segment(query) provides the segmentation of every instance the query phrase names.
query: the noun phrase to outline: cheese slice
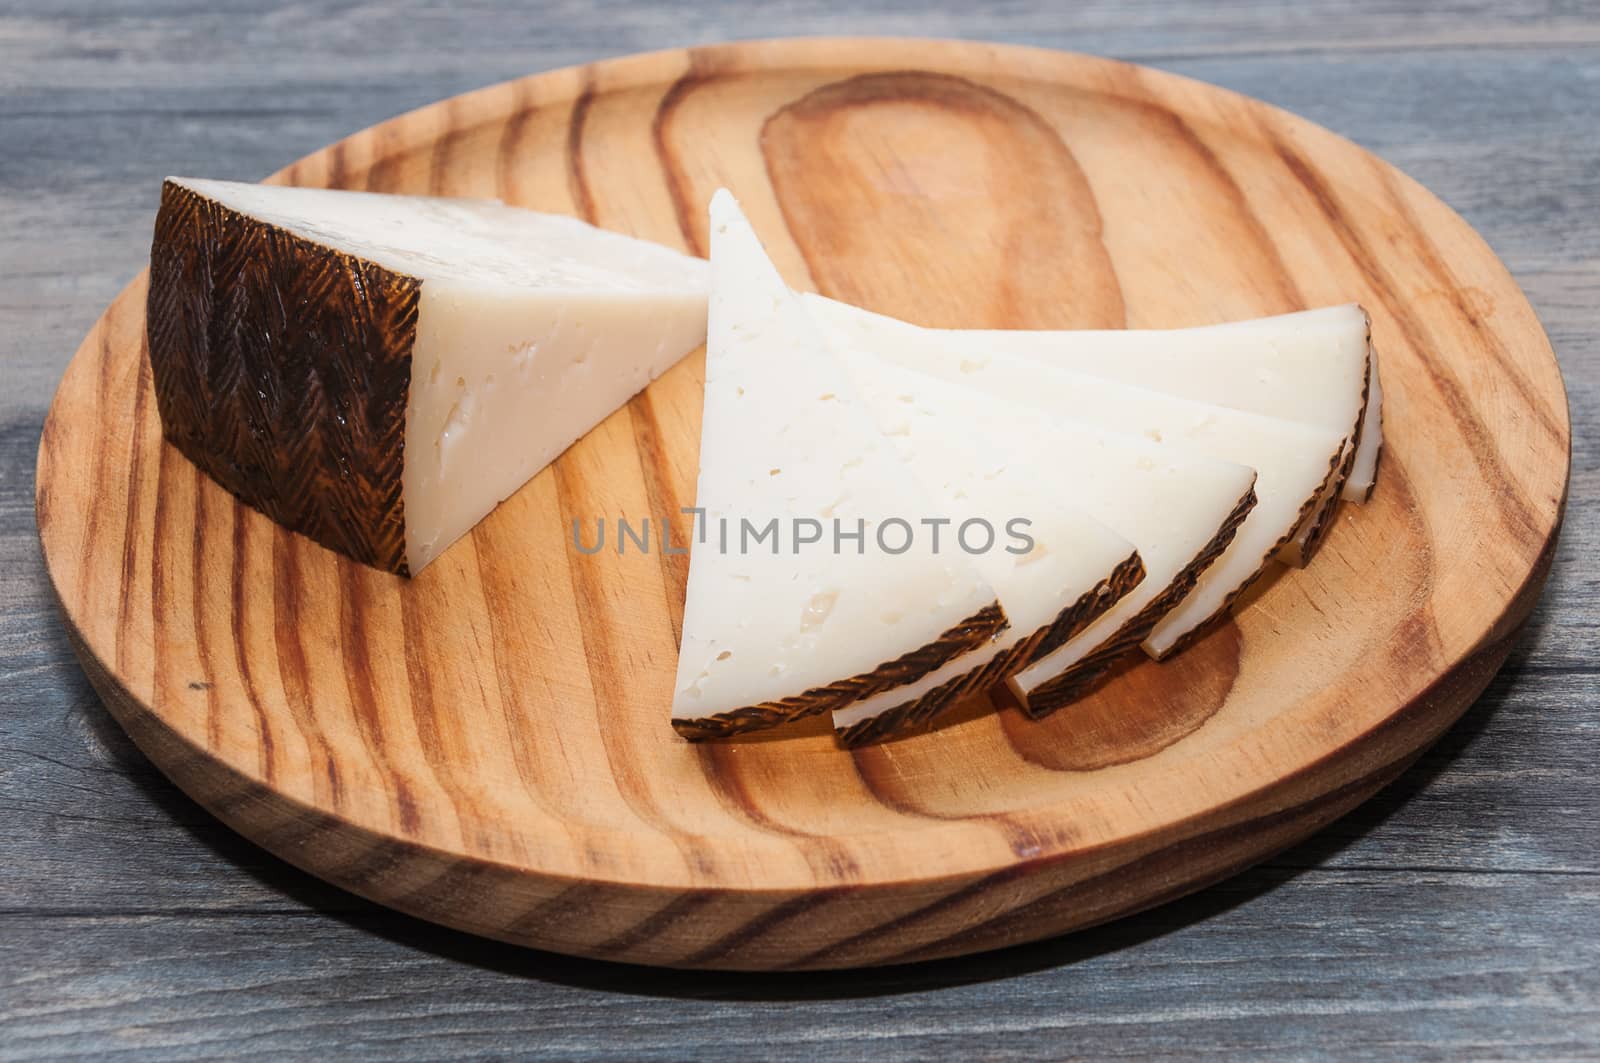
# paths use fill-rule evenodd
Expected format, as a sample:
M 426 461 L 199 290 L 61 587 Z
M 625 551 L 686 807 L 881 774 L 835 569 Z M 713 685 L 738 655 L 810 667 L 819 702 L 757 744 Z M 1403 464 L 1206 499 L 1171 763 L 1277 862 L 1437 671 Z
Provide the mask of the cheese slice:
M 165 184 L 153 248 L 148 319 L 151 361 L 164 431 L 176 446 L 226 487 L 274 519 L 360 561 L 401 573 L 417 573 L 573 442 L 704 339 L 708 267 L 704 261 L 565 217 L 532 212 L 489 201 L 462 201 L 173 178 Z
M 913 534 L 924 517 L 945 517 L 878 430 L 841 365 L 777 272 L 732 196 L 723 189 L 711 203 L 712 278 L 696 530 L 693 538 L 671 722 L 681 735 L 695 739 L 736 734 L 831 710 L 918 679 L 953 660 L 982 648 L 1005 627 L 1005 612 L 970 557 L 959 550 L 936 550 L 927 535 Z
M 1375 348 L 1369 348 L 1370 372 L 1368 398 L 1352 467 L 1343 489 L 1342 498 L 1364 503 L 1369 500 L 1375 487 L 1382 446 L 1382 405 L 1383 401 L 1378 356 Z
M 1368 317 L 1358 305 L 1350 304 L 1226 324 L 1171 330 L 937 330 L 963 347 L 1017 356 L 1190 399 L 1335 430 L 1346 436 L 1343 455 L 1320 499 L 1286 547 L 1283 560 L 1300 565 L 1312 554 L 1340 496 L 1363 502 L 1371 490 L 1381 438 L 1381 417 Z M 831 339 L 853 341 L 871 346 L 893 341 L 899 330 L 916 326 L 812 294 L 806 305 Z
M 1345 436 L 1338 431 L 1207 404 L 1045 364 L 1040 361 L 964 345 L 962 336 L 922 329 L 885 319 L 889 324 L 873 331 L 870 351 L 897 364 L 1040 409 L 1053 415 L 1179 447 L 1186 455 L 1228 462 L 1256 469 L 1255 504 L 1222 554 L 1200 575 L 1196 587 L 1158 621 L 1142 645 L 1157 658 L 1171 654 L 1213 618 L 1225 612 L 1235 597 L 1257 578 L 1319 500 L 1330 472 L 1343 460 Z
M 847 367 L 878 415 L 879 422 L 918 474 L 967 519 L 988 518 L 998 528 L 1026 513 L 1034 544 L 1027 552 L 989 551 L 978 556 L 980 567 L 998 593 L 1013 625 L 993 644 L 993 661 L 976 668 L 966 657 L 908 687 L 882 694 L 834 712 L 835 729 L 847 746 L 893 731 L 905 699 L 939 687 L 955 697 L 992 685 L 1043 658 L 1059 675 L 1038 706 L 1057 688 L 1081 689 L 1127 651 L 1135 651 L 1156 621 L 1192 587 L 1196 578 L 1223 549 L 1254 502 L 1254 471 L 1239 464 L 1185 456 L 1181 450 L 1074 421 L 905 368 L 858 349 L 839 347 Z M 1134 584 L 1135 559 L 1145 578 Z

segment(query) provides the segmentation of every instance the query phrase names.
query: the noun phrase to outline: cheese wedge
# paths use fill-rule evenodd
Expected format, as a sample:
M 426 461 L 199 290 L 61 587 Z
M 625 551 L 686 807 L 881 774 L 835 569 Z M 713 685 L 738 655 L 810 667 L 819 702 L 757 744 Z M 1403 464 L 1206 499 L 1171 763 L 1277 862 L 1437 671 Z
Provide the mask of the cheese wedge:
M 992 550 L 977 556 L 981 569 L 996 589 L 1012 625 L 993 645 L 993 660 L 978 667 L 966 657 L 912 685 L 834 711 L 835 729 L 847 746 L 898 730 L 904 700 L 939 687 L 955 697 L 996 684 L 1043 657 L 1065 673 L 1054 686 L 1080 689 L 1126 651 L 1134 651 L 1162 614 L 1186 594 L 1205 567 L 1219 555 L 1254 502 L 1254 470 L 1233 463 L 1184 456 L 1180 450 L 1073 421 L 887 362 L 865 351 L 840 347 L 847 367 L 913 469 L 968 519 L 987 517 L 1001 527 L 1016 514 L 1029 514 L 1033 549 L 1020 554 Z M 1132 582 L 1135 559 L 1146 575 Z
M 925 493 L 874 423 L 841 365 L 777 272 L 732 196 L 723 189 L 710 204 L 712 277 L 698 499 L 672 713 L 673 728 L 689 739 L 727 736 L 833 710 L 921 677 L 988 644 L 1007 625 L 1003 609 L 971 558 L 959 550 L 935 550 L 928 535 L 904 535 L 924 517 L 948 517 Z
M 275 520 L 361 562 L 414 575 L 572 443 L 704 339 L 708 267 L 704 261 L 565 217 L 539 214 L 490 201 L 459 201 L 174 178 L 165 183 L 152 252 L 148 311 L 149 353 L 166 437 L 222 485 Z
M 964 346 L 949 334 L 892 322 L 873 333 L 872 352 L 897 364 L 1040 409 L 1049 414 L 1179 447 L 1188 456 L 1210 458 L 1256 469 L 1256 504 L 1239 526 L 1231 543 L 1200 577 L 1194 589 L 1158 621 L 1142 644 L 1148 653 L 1157 658 L 1171 654 L 1213 618 L 1225 612 L 1235 597 L 1257 578 L 1319 500 L 1330 473 L 1343 460 L 1345 436 L 1337 431 L 1202 403 L 1040 363 L 1036 360 Z
M 1182 329 L 1049 331 L 1007 330 L 937 330 L 965 348 L 1013 355 L 1194 400 L 1331 429 L 1346 435 L 1344 454 L 1320 500 L 1285 548 L 1283 560 L 1300 565 L 1315 551 L 1339 496 L 1363 502 L 1370 493 L 1381 439 L 1381 418 L 1372 363 L 1369 319 L 1359 306 L 1351 304 L 1227 324 Z M 812 294 L 806 304 L 829 338 L 873 346 L 893 341 L 899 330 L 916 326 Z

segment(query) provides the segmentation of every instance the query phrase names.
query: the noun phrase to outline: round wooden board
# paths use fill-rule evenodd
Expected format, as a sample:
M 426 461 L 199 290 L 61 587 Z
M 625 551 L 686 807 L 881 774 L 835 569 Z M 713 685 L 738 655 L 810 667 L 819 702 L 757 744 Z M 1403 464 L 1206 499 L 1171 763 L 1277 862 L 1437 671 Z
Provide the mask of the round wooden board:
M 242 507 L 161 441 L 143 346 L 143 279 L 110 306 L 69 367 L 42 435 L 36 507 L 49 570 L 86 670 L 116 716 L 159 767 L 225 822 L 292 863 L 383 904 L 484 935 L 574 954 L 682 967 L 817 968 L 913 961 L 1033 940 L 1144 908 L 1214 881 L 1320 828 L 1391 780 L 1466 708 L 1504 658 L 1546 575 L 1566 496 L 1570 433 L 1562 382 L 1540 323 L 1490 248 L 1434 196 L 1371 154 L 1305 121 L 1219 89 L 1111 61 L 1012 47 L 920 40 L 762 42 L 653 54 L 535 76 L 427 107 L 337 143 L 277 175 L 291 183 L 501 198 L 704 253 L 707 198 L 720 183 L 736 191 L 790 282 L 932 325 L 1044 327 L 1177 326 L 1360 300 L 1370 311 L 1383 362 L 1387 451 L 1371 504 L 1344 507 L 1313 565 L 1265 580 L 1229 622 L 1169 664 L 1133 666 L 1084 702 L 1040 724 L 975 705 L 941 730 L 853 753 L 838 750 L 822 723 L 794 735 L 694 746 L 666 724 L 686 569 L 684 557 L 581 555 L 570 547 L 570 520 L 674 513 L 694 498 L 703 357 L 694 354 L 575 446 L 418 578 L 409 582 L 343 560 Z

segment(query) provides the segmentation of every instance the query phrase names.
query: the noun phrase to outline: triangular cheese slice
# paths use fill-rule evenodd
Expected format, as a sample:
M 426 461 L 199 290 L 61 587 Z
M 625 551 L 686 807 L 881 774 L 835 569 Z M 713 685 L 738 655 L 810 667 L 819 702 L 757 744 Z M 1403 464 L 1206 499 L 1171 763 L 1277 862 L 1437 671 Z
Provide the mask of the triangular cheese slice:
M 1231 543 L 1200 578 L 1194 590 L 1160 620 L 1142 645 L 1157 658 L 1170 654 L 1226 608 L 1261 573 L 1319 500 L 1330 472 L 1343 459 L 1345 436 L 1336 431 L 1207 404 L 1043 364 L 1037 360 L 981 350 L 954 342 L 950 334 L 890 322 L 895 327 L 874 333 L 872 352 L 905 367 L 1038 408 L 1049 414 L 1175 446 L 1187 455 L 1230 462 L 1256 469 L 1256 504 L 1239 527 Z
M 568 218 L 494 203 L 173 178 L 164 187 L 152 251 L 147 319 L 150 358 L 163 428 L 169 441 L 227 488 L 280 523 L 363 562 L 399 573 L 417 573 L 577 439 L 703 340 L 708 272 L 705 261 Z
M 859 349 L 836 347 L 886 430 L 924 480 L 984 514 L 1028 515 L 1029 533 L 1040 540 L 1028 553 L 985 552 L 978 558 L 1013 624 L 997 642 L 1001 651 L 982 676 L 985 687 L 1037 662 L 1057 675 L 1051 691 L 1026 705 L 1031 713 L 1044 714 L 1056 689 L 1080 690 L 1126 652 L 1132 651 L 1223 550 L 1253 504 L 1255 471 L 1235 463 L 1185 456 L 1181 450 L 1078 422 L 896 365 Z M 881 725 L 914 690 L 911 686 L 834 711 L 835 727 L 848 746 L 888 729 Z M 1131 548 L 1135 547 L 1146 577 L 1118 597 L 1119 571 L 1095 575 Z M 959 682 L 965 659 L 920 681 L 927 690 L 944 684 L 957 696 L 978 686 Z M 1045 535 L 1045 517 L 1058 523 L 1068 520 Z M 1105 542 L 1104 527 L 1116 533 L 1115 541 Z
M 1381 419 L 1368 317 L 1358 305 L 1350 304 L 1220 325 L 1164 330 L 932 330 L 967 349 L 1007 354 L 1203 402 L 1339 431 L 1346 437 L 1343 454 L 1320 499 L 1285 548 L 1284 561 L 1302 564 L 1317 546 L 1340 496 L 1362 502 L 1370 494 L 1381 440 Z M 807 295 L 807 307 L 830 338 L 876 348 L 917 326 L 816 295 Z
M 1003 609 L 967 554 L 935 549 L 926 535 L 905 536 L 895 520 L 913 526 L 924 516 L 942 516 L 874 423 L 842 366 L 777 272 L 732 196 L 724 190 L 711 203 L 712 284 L 697 505 L 701 512 L 691 551 L 680 658 L 673 694 L 672 723 L 681 735 L 696 739 L 736 734 L 831 710 L 918 679 L 988 642 L 1006 626 Z

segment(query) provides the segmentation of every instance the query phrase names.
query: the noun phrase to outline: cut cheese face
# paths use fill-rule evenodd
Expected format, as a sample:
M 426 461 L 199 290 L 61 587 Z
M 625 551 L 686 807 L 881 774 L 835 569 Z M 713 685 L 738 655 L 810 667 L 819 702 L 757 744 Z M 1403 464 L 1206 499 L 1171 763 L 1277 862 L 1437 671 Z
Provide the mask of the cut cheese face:
M 1212 618 L 1224 612 L 1235 597 L 1259 575 L 1316 504 L 1332 470 L 1342 461 L 1346 439 L 1341 432 L 1202 403 L 1044 364 L 1039 361 L 965 345 L 955 336 L 876 316 L 869 326 L 855 330 L 856 345 L 905 367 L 1100 428 L 1172 445 L 1188 457 L 1213 459 L 1255 469 L 1255 503 L 1222 554 L 1205 569 L 1194 589 L 1158 621 L 1142 645 L 1154 657 L 1169 655 Z
M 1083 482 L 1101 475 L 1102 466 L 1079 477 L 1100 455 L 1073 447 L 1091 441 L 1045 431 L 1017 430 L 1016 420 L 1049 421 L 1043 414 L 892 364 L 866 352 L 836 347 L 883 431 L 953 522 L 942 531 L 948 548 L 971 550 L 980 572 L 996 591 L 1012 626 L 984 649 L 962 657 L 916 682 L 833 711 L 835 730 L 848 747 L 926 723 L 965 694 L 993 686 L 1039 655 L 1067 642 L 1143 587 L 1144 566 L 1133 543 L 1095 518 L 1093 500 L 1083 497 Z M 1245 491 L 1253 473 L 1228 467 L 1242 475 Z
M 572 219 L 509 207 L 499 203 L 173 179 L 167 185 L 152 258 L 151 349 L 167 435 L 232 490 L 280 521 L 369 564 L 416 574 L 582 435 L 704 340 L 708 267 L 704 261 Z M 238 382 L 240 421 L 233 430 L 203 409 L 218 380 Z
M 853 384 L 771 262 L 732 196 L 720 190 L 711 203 L 712 280 L 697 508 L 672 712 L 674 728 L 688 738 L 721 737 L 825 712 L 910 682 L 986 645 L 1005 627 L 1005 614 L 971 557 L 958 550 L 935 550 L 928 535 L 914 534 L 922 518 L 950 518 L 926 493 L 875 424 Z
M 1338 431 L 1346 437 L 1344 457 L 1319 502 L 1287 545 L 1285 560 L 1298 564 L 1311 554 L 1339 496 L 1361 501 L 1369 495 L 1382 433 L 1375 379 L 1369 392 L 1370 323 L 1360 306 L 1350 304 L 1220 325 L 1164 330 L 935 330 L 964 348 L 1017 356 L 1198 401 Z M 806 305 L 831 339 L 871 344 L 888 323 L 905 324 L 837 301 L 810 294 Z

